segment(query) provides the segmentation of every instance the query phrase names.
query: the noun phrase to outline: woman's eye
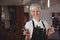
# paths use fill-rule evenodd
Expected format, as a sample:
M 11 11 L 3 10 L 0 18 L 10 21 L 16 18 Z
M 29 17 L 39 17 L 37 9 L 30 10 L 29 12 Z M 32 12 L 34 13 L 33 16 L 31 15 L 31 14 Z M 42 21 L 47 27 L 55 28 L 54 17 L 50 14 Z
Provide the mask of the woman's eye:
M 34 12 L 40 12 L 38 11 L 31 11 Z
M 40 11 L 35 11 L 38 12 Z
M 34 12 L 36 11 L 31 11 Z

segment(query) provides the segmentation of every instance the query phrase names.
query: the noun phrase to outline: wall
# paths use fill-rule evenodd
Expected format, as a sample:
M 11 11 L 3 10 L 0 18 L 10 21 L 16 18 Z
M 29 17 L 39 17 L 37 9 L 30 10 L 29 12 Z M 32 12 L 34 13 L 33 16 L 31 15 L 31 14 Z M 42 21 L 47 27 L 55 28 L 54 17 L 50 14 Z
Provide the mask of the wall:
M 51 7 L 46 9 L 42 9 L 41 14 L 42 19 L 46 20 L 48 23 L 52 24 L 52 14 L 50 13 L 55 12 L 60 12 L 60 3 L 58 4 L 57 4 Z

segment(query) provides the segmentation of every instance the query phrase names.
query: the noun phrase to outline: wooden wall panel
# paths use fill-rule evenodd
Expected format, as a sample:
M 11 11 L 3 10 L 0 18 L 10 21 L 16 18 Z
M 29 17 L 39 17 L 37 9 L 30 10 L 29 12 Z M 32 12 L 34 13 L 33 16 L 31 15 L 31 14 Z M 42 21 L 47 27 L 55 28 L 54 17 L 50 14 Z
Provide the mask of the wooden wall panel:
M 24 10 L 24 6 L 22 4 L 21 6 L 17 6 L 17 10 L 16 17 L 16 29 L 17 27 L 16 35 L 16 39 L 19 40 L 23 40 L 22 31 L 23 24 L 23 20 Z
M 2 11 L 1 4 L 0 6 L 0 32 L 1 30 L 1 15 Z
M 0 40 L 24 40 L 22 33 L 23 22 L 24 16 L 24 6 L 23 5 L 19 6 L 17 4 L 17 7 L 16 11 L 17 9 L 16 14 L 16 32 L 5 32 L 7 31 L 2 32 L 1 23 L 1 14 L 2 10 L 1 9 L 1 5 L 0 8 Z

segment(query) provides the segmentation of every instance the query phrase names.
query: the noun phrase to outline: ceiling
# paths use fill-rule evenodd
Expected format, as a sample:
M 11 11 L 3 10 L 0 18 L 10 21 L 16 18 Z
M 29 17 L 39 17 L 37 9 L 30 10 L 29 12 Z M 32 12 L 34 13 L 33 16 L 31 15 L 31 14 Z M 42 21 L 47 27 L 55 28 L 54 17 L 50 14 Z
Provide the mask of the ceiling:
M 31 0 L 0 0 L 0 5 L 19 5 L 27 3 L 27 2 Z
M 23 0 L 25 1 L 21 0 L 0 0 L 0 5 L 21 5 L 23 3 L 25 5 L 31 5 L 33 3 L 37 3 L 42 5 L 44 5 L 42 4 L 47 5 L 47 0 Z M 55 5 L 59 3 L 60 3 L 60 0 L 51 0 L 51 6 Z M 23 2 L 22 3 L 22 1 L 23 1 Z
M 51 6 L 58 4 L 60 4 L 60 0 L 51 0 Z

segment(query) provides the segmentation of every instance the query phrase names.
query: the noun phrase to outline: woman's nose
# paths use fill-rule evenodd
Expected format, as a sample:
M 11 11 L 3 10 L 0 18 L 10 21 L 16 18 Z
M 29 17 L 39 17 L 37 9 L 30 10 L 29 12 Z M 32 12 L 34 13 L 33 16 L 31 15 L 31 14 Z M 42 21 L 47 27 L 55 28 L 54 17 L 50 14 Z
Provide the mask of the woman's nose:
M 36 10 L 35 13 L 38 13 Z

